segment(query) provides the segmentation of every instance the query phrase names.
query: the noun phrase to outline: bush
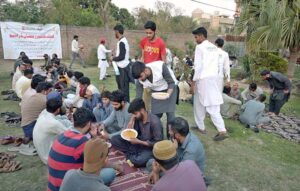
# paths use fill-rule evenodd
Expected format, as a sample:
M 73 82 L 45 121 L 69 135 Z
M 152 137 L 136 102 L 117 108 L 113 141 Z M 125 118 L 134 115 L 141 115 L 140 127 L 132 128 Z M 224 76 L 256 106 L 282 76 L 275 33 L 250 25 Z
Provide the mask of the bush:
M 254 63 L 254 57 L 252 57 L 249 55 L 245 55 L 245 56 L 241 58 L 241 62 L 243 70 L 247 75 L 247 77 L 250 77 L 251 75 L 250 65 Z
M 261 81 L 260 73 L 263 69 L 267 69 L 273 71 L 284 73 L 286 73 L 288 65 L 287 61 L 281 57 L 277 55 L 279 53 L 275 52 L 259 52 L 252 55 L 245 55 L 241 60 L 242 65 L 244 70 L 251 81 L 257 81 L 255 82 Z
M 86 63 L 89 65 L 94 65 L 92 66 L 98 65 L 97 50 L 97 48 L 93 48 L 90 52 L 86 60 Z
M 186 49 L 187 50 L 185 50 L 187 55 L 191 57 L 194 55 L 195 48 L 196 44 L 192 41 L 186 41 L 185 43 Z
M 174 46 L 169 45 L 168 48 L 171 50 L 172 54 L 176 54 L 179 59 L 183 58 L 185 55 L 184 51 Z
M 225 51 L 230 55 L 228 56 L 233 56 L 238 57 L 238 49 L 235 45 L 227 43 L 224 45 L 224 51 Z

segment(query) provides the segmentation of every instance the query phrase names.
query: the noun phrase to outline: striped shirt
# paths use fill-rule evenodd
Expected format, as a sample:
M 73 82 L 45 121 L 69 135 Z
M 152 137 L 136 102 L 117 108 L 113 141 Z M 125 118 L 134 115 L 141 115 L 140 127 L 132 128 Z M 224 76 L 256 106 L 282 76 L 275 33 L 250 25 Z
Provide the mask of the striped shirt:
M 83 167 L 83 160 L 84 162 L 83 154 L 85 143 L 89 140 L 85 135 L 69 130 L 67 130 L 62 134 L 57 137 L 53 144 L 49 154 L 48 161 L 48 191 L 58 191 L 61 185 L 66 172 L 71 169 L 78 169 Z

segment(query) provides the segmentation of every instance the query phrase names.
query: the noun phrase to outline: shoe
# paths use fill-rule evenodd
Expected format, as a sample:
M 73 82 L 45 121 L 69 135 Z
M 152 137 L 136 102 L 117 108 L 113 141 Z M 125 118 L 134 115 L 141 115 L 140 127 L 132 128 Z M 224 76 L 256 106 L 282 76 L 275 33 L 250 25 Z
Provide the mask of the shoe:
M 218 133 L 214 138 L 213 136 L 213 140 L 216 141 L 221 141 L 229 137 L 227 133 Z
M 204 130 L 199 129 L 199 132 L 202 134 L 207 134 L 207 132 L 204 128 Z
M 204 128 L 204 130 L 199 129 L 198 126 L 191 126 L 191 129 L 198 130 L 199 130 L 201 134 L 207 134 L 207 132 Z
M 209 185 L 211 185 L 212 179 L 211 177 L 205 176 L 203 178 L 207 188 Z
M 11 152 L 18 152 L 22 149 L 25 149 L 29 147 L 29 145 L 27 144 L 21 144 L 20 146 L 16 146 L 8 148 L 7 150 Z
M 28 143 L 28 147 L 20 149 L 19 152 L 19 153 L 24 155 L 31 156 L 37 155 L 37 151 L 33 145 L 29 144 Z
M 259 128 L 255 127 L 254 126 L 253 130 L 255 133 L 259 133 Z

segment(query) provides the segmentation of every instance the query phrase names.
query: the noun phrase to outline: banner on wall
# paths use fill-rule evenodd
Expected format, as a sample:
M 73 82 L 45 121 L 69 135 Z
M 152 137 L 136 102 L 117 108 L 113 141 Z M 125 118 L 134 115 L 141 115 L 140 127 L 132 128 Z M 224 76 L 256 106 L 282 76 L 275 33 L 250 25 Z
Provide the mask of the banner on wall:
M 45 25 L 37 24 L 27 24 L 15 22 L 0 22 L 2 38 L 3 47 L 4 59 L 17 59 L 21 51 L 25 52 L 27 56 L 31 59 L 43 59 L 43 55 L 47 54 L 51 56 L 54 52 L 57 54 L 60 59 L 62 56 L 61 38 L 60 31 L 60 26 L 57 24 L 49 24 Z

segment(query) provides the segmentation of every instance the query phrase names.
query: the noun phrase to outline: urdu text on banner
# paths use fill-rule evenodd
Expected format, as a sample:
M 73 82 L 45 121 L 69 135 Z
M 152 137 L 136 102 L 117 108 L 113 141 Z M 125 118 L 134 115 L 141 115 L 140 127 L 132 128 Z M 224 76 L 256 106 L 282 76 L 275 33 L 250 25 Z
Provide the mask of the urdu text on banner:
M 60 31 L 60 26 L 57 24 L 49 24 L 45 25 L 37 24 L 27 24 L 15 22 L 0 22 L 2 38 L 3 45 L 4 59 L 17 59 L 21 51 L 25 52 L 27 56 L 31 59 L 43 59 L 43 55 L 46 54 L 51 55 L 54 53 L 56 53 L 60 59 L 62 56 L 61 38 Z

